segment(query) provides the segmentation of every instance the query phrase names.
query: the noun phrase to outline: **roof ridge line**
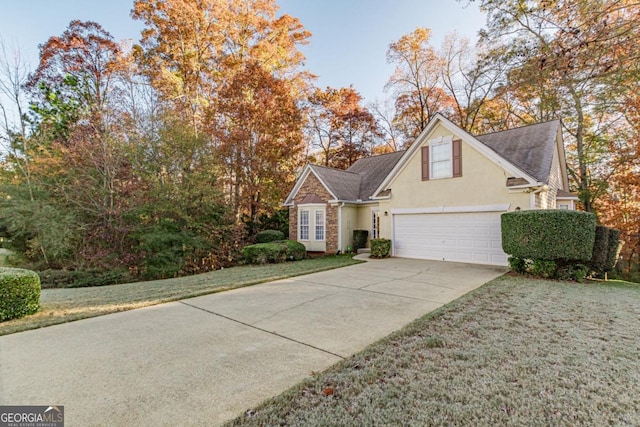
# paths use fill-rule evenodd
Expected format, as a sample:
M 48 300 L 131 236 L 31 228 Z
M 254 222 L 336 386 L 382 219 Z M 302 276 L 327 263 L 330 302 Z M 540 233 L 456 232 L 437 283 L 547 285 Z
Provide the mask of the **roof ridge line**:
M 546 124 L 554 122 L 561 122 L 561 119 L 551 119 L 553 120 L 548 120 L 543 122 L 535 123 L 528 124 L 503 130 L 490 132 L 482 134 L 476 135 L 471 135 L 476 138 L 477 138 L 481 137 L 509 131 L 521 129 L 528 127 Z

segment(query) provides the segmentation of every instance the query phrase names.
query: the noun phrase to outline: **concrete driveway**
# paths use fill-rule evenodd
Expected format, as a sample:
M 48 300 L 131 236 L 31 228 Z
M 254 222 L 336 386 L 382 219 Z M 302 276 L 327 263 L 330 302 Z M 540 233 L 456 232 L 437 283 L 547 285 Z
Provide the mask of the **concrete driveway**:
M 67 426 L 118 425 L 216 425 L 233 418 L 267 398 L 278 394 L 314 373 L 323 370 L 425 314 L 457 298 L 505 272 L 505 268 L 485 266 L 394 258 L 369 262 L 353 266 L 181 301 L 0 337 L 0 405 L 64 405 Z

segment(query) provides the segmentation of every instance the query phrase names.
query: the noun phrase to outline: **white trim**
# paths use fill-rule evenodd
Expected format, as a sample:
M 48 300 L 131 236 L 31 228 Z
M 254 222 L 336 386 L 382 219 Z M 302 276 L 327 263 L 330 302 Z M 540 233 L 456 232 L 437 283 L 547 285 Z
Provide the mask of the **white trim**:
M 461 213 L 484 212 L 505 212 L 509 210 L 511 204 L 502 204 L 500 205 L 491 205 L 469 206 L 440 206 L 434 207 L 412 208 L 403 208 L 391 209 L 391 215 L 414 214 L 426 214 L 449 213 Z
M 525 179 L 532 184 L 537 184 L 537 180 L 501 156 L 471 135 L 451 122 L 439 113 L 437 113 L 420 134 L 376 190 L 374 191 L 374 195 L 389 187 L 393 181 L 404 169 L 408 163 L 409 159 L 413 157 L 415 153 L 425 142 L 437 123 L 441 123 L 446 129 L 486 157 L 508 173 L 508 176 L 521 177 Z
M 359 200 L 357 201 L 347 200 L 331 199 L 333 200 L 328 200 L 327 203 L 332 205 L 345 204 L 354 205 L 358 206 L 370 204 L 375 204 L 379 202 L 376 200 Z
M 514 190 L 529 189 L 535 187 L 540 187 L 546 185 L 545 183 L 541 182 L 535 182 L 537 183 L 530 184 L 526 184 L 511 186 L 509 186 L 505 187 L 509 190 Z
M 575 200 L 579 200 L 579 197 L 575 196 L 571 195 L 573 196 L 556 196 L 556 200 L 568 200 L 570 201 Z

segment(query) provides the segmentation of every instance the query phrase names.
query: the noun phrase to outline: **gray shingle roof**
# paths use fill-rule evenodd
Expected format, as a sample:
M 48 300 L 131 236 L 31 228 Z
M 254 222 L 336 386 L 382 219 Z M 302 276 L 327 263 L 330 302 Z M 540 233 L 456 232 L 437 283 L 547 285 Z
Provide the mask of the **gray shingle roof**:
M 315 165 L 309 165 L 320 178 L 332 193 L 340 200 L 348 201 L 369 200 L 373 193 L 390 172 L 405 152 L 403 151 L 368 157 L 358 160 L 348 170 L 343 170 Z
M 355 173 L 344 170 L 315 165 L 309 165 L 338 200 L 352 200 L 354 201 L 358 199 L 361 180 L 361 176 Z
M 561 125 L 559 120 L 551 121 L 478 136 L 474 137 L 499 155 L 534 178 L 542 182 L 548 183 L 556 142 L 556 137 Z M 315 165 L 309 165 L 338 200 L 347 201 L 369 200 L 377 188 L 391 172 L 394 167 L 405 153 L 405 151 L 391 153 L 364 158 L 357 161 L 347 170 L 343 170 Z M 515 185 L 526 184 L 526 180 L 518 177 L 512 180 L 506 185 Z
M 560 120 L 546 122 L 478 136 L 476 138 L 504 158 L 533 177 L 542 182 L 548 183 L 556 142 L 556 138 L 560 125 Z
M 391 171 L 396 164 L 404 154 L 404 151 L 399 151 L 360 159 L 347 169 L 347 171 L 358 173 L 362 178 L 360 189 L 360 199 L 367 200 L 372 196 L 374 192 Z

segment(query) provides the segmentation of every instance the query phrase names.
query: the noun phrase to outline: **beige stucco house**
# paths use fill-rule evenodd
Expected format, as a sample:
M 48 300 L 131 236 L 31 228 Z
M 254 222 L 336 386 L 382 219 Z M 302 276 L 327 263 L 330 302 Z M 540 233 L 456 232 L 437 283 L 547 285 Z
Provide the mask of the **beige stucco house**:
M 285 202 L 290 212 L 290 239 L 300 241 L 308 250 L 331 253 L 342 252 L 352 245 L 353 230 L 369 230 L 369 236 L 392 239 L 392 256 L 498 265 L 507 265 L 507 255 L 502 251 L 500 215 L 506 211 L 536 209 L 574 209 L 578 198 L 568 192 L 568 180 L 560 121 L 552 121 L 474 137 L 438 114 L 432 120 L 408 150 L 360 159 L 346 171 L 307 164 Z

